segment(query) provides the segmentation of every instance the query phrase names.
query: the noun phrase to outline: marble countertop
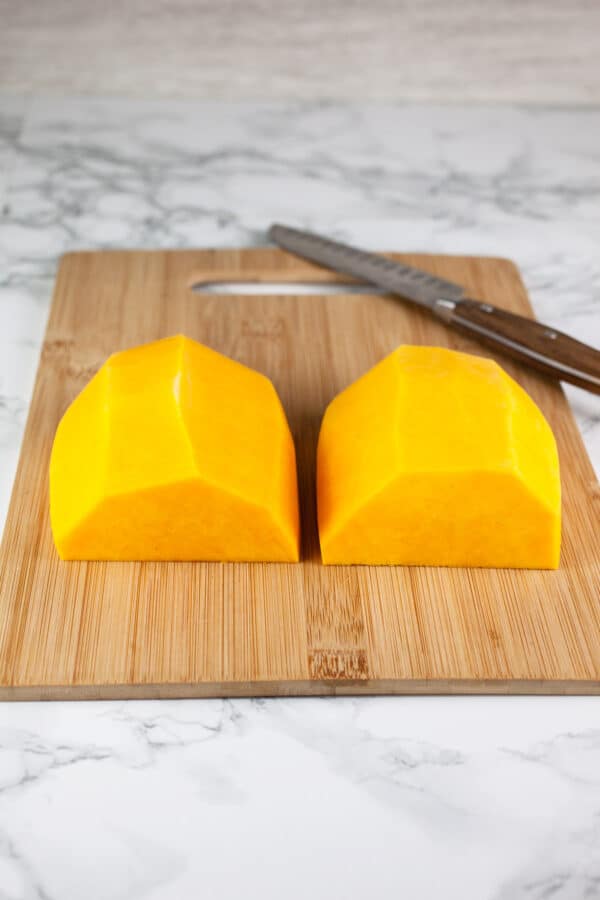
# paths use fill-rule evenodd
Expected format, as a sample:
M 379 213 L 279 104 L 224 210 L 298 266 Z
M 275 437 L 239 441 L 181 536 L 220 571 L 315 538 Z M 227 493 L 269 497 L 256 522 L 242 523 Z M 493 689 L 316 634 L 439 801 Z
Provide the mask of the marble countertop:
M 591 698 L 373 698 L 0 704 L 0 900 L 235 899 L 341 900 L 444 897 L 465 900 L 565 900 L 600 897 L 600 700 Z M 6 511 L 59 255 L 69 249 L 97 247 L 245 246 L 265 243 L 265 230 L 272 219 L 312 227 L 372 248 L 510 256 L 520 265 L 538 317 L 600 347 L 600 111 L 394 105 L 252 104 L 0 98 L 0 519 Z M 600 470 L 600 398 L 567 389 L 592 462 Z

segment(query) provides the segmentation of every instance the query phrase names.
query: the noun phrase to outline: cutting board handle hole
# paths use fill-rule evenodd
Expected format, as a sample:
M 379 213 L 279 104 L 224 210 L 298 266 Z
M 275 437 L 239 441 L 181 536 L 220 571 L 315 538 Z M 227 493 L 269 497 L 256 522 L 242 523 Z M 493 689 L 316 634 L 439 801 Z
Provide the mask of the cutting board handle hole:
M 302 281 L 251 281 L 212 280 L 194 282 L 191 286 L 192 291 L 199 294 L 249 296 L 287 296 L 310 295 L 320 296 L 329 295 L 352 294 L 367 295 L 384 294 L 385 292 L 369 285 L 357 283 Z

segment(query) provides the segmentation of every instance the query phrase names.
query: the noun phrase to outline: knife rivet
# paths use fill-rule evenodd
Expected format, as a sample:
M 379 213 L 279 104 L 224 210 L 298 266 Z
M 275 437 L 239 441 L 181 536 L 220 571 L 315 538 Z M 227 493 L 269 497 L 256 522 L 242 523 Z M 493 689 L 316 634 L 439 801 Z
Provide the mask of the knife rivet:
M 480 310 L 487 313 L 491 313 L 493 311 L 493 307 L 492 306 L 488 304 L 483 303 L 481 304 L 480 305 Z
M 544 336 L 552 340 L 556 339 L 558 335 L 557 336 L 557 332 L 551 329 L 545 329 L 544 334 Z

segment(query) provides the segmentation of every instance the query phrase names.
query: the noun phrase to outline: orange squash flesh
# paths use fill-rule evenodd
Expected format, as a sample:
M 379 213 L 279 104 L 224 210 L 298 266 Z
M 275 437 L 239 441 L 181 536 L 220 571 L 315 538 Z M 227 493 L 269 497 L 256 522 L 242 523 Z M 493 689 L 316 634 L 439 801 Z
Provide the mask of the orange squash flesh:
M 554 437 L 544 417 L 527 393 L 493 361 L 441 348 L 401 346 L 334 399 L 325 412 L 319 438 L 317 460 L 318 524 L 324 564 L 385 564 L 543 568 L 556 568 L 559 564 L 561 515 L 559 461 Z
M 264 376 L 188 338 L 177 336 L 112 355 L 70 406 L 59 424 L 53 447 L 50 468 L 50 514 L 56 547 L 62 559 L 298 561 L 299 555 L 299 528 L 295 449 L 285 414 L 272 383 Z

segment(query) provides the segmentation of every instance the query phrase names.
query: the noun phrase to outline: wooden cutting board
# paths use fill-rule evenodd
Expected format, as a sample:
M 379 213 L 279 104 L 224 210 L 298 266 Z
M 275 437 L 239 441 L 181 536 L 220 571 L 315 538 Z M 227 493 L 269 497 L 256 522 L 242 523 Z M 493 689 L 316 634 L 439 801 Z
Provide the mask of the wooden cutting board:
M 435 344 L 490 354 L 412 307 L 383 296 L 212 296 L 191 291 L 195 282 L 228 280 L 331 281 L 337 278 L 280 251 L 101 252 L 72 254 L 62 259 L 0 555 L 0 698 L 101 698 L 368 693 L 600 693 L 600 491 L 561 387 L 508 361 L 500 360 L 540 405 L 557 436 L 563 477 L 564 525 L 561 569 L 557 572 L 385 567 L 324 567 L 320 564 L 315 518 L 314 465 L 316 441 L 323 410 L 332 396 L 400 343 Z M 303 526 L 302 562 L 297 565 L 188 563 L 63 563 L 56 556 L 49 527 L 47 469 L 55 428 L 66 407 L 111 352 L 181 331 L 271 376 L 286 408 L 296 441 Z M 525 315 L 532 312 L 517 269 L 507 260 L 412 255 L 399 258 L 464 284 L 470 294 Z

